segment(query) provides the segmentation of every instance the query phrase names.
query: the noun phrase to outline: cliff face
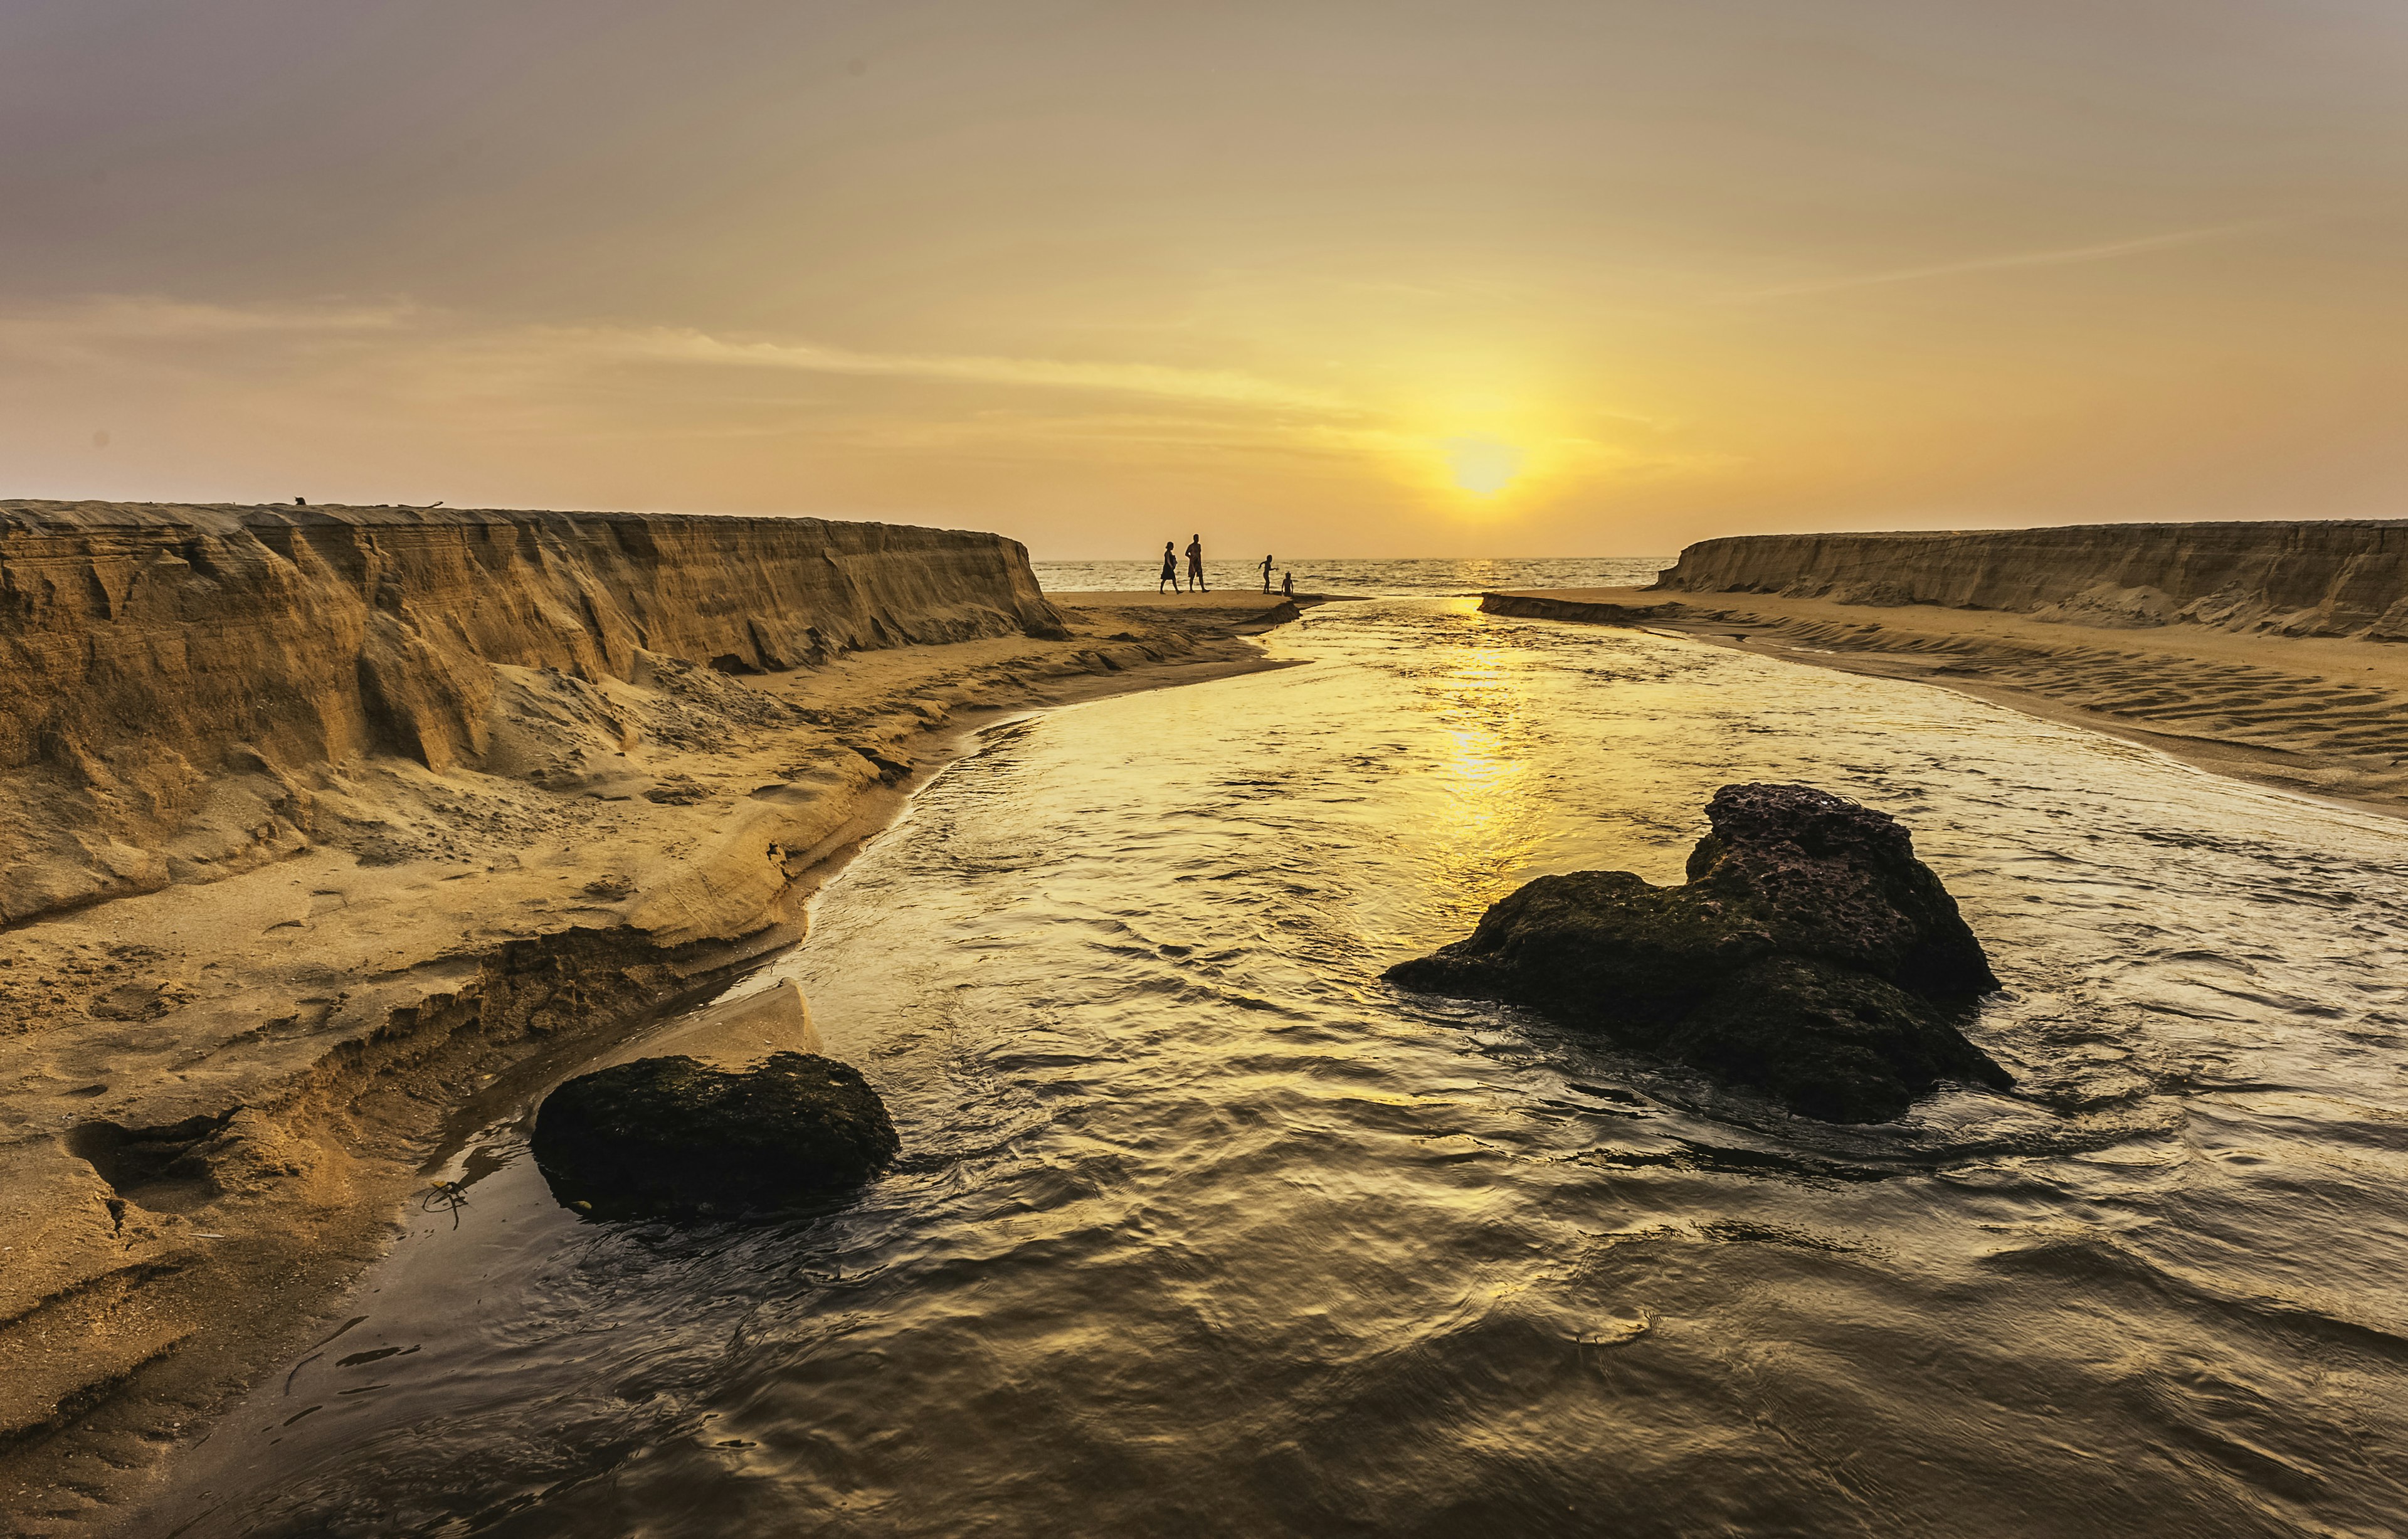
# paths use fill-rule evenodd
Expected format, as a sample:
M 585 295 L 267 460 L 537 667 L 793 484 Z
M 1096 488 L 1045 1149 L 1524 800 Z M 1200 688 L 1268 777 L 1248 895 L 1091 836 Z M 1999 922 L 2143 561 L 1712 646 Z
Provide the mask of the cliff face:
M 1061 635 L 1018 543 L 991 534 L 814 520 L 476 511 L 16 502 L 0 504 L 0 923 L 103 897 L 157 887 L 180 871 L 174 842 L 195 818 L 207 826 L 180 865 L 205 877 L 296 847 L 307 824 L 309 770 L 378 751 L 405 755 L 435 771 L 480 767 L 507 716 L 512 669 L 552 669 L 587 684 L 638 679 L 670 658 L 740 673 L 815 665 L 853 650 L 1017 633 Z
M 1923 604 L 2028 612 L 2042 618 L 2135 627 L 2186 622 L 2292 634 L 2408 640 L 2408 520 L 2347 522 L 2146 524 L 1969 532 L 1754 536 L 1711 539 L 1688 547 L 1656 584 L 1673 590 L 1763 592 L 1878 605 Z

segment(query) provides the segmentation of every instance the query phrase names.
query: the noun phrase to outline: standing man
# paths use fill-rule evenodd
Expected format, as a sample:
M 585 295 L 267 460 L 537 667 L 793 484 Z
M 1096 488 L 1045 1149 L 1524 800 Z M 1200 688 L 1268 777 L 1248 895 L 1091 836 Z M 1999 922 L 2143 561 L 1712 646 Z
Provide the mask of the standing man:
M 1200 534 L 1193 534 L 1191 538 L 1191 543 L 1186 549 L 1190 591 L 1197 593 L 1208 591 L 1205 584 L 1202 548 L 1200 542 Z
M 1263 591 L 1266 596 L 1271 592 L 1271 576 L 1274 561 L 1273 555 L 1267 554 L 1262 564 Z

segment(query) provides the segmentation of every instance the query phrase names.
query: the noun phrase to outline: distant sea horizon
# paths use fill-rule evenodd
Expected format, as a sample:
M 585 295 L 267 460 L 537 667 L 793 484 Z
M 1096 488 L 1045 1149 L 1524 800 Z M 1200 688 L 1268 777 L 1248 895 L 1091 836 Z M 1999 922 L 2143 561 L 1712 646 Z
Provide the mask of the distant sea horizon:
M 1434 596 L 1476 594 L 1497 589 L 1629 587 L 1649 585 L 1676 557 L 1420 558 L 1299 558 L 1273 563 L 1271 583 L 1277 588 L 1283 573 L 1292 574 L 1297 592 L 1317 594 Z M 1047 592 L 1144 591 L 1158 585 L 1159 563 L 1146 560 L 1077 561 L 1034 560 L 1031 566 Z M 1207 559 L 1206 571 L 1208 589 L 1260 592 L 1262 582 L 1260 558 L 1252 561 Z

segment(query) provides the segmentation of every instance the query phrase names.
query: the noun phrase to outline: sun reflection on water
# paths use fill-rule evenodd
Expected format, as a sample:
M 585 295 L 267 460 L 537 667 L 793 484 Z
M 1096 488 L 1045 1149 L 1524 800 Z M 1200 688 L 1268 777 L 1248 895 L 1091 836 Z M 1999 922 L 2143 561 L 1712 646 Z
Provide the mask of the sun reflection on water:
M 1434 668 L 1415 679 L 1426 710 L 1440 726 L 1429 793 L 1441 804 L 1424 828 L 1422 858 L 1432 873 L 1431 894 L 1449 920 L 1468 924 L 1514 885 L 1537 856 L 1550 826 L 1531 753 L 1540 737 L 1527 694 L 1524 657 L 1495 644 L 1446 649 Z

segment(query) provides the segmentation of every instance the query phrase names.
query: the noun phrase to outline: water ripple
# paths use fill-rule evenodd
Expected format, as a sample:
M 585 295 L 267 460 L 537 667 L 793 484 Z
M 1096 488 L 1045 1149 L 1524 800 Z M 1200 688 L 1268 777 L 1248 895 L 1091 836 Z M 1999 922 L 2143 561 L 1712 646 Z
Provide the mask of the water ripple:
M 1914 684 L 1801 669 L 1673 639 L 1482 616 L 1462 601 L 1331 605 L 1272 644 L 1320 665 L 1083 706 L 1016 726 L 940 779 L 825 895 L 813 940 L 787 959 L 835 1052 L 865 1066 L 891 1104 L 907 1156 L 861 1195 L 771 1227 L 678 1232 L 579 1224 L 552 1205 L 506 1126 L 461 1230 L 414 1233 L 373 1280 L 362 1338 L 425 1345 L 354 1386 L 312 1363 L 294 1391 L 329 1407 L 287 1429 L 265 1402 L 228 1428 L 194 1533 L 325 1534 L 1995 1534 L 2392 1532 L 2408 1503 L 2408 840 L 2398 824 L 2210 778 L 2146 752 Z M 1460 935 L 1486 903 L 1539 873 L 1612 866 L 1674 882 L 1714 786 L 1736 778 L 1807 780 L 1899 812 L 1990 946 L 2006 985 L 1972 1030 L 2019 1078 L 2014 1094 L 1950 1089 L 1885 1129 L 1831 1128 L 1507 1008 L 1401 995 L 1377 979 L 1387 963 Z

